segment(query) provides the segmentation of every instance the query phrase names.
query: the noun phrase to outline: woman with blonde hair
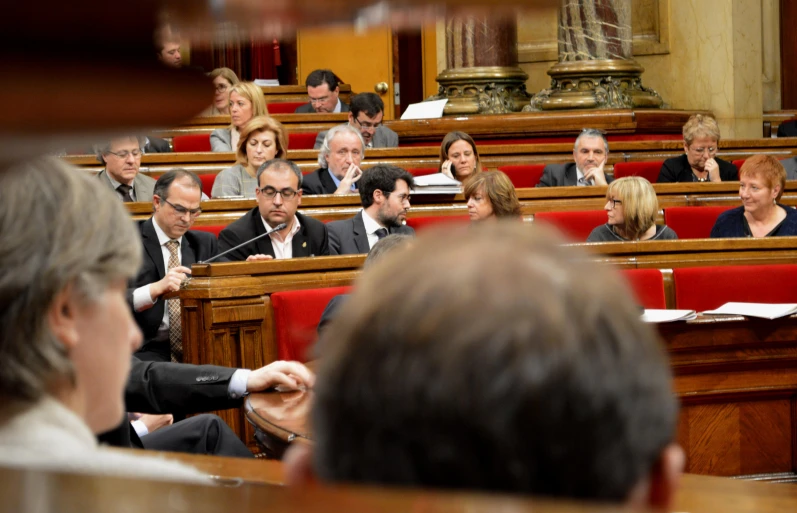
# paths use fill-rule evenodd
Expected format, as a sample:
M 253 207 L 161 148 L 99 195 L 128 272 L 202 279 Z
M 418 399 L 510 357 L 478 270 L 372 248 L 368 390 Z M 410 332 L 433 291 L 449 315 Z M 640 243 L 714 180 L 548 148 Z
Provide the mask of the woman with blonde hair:
M 233 197 L 255 198 L 255 191 L 258 186 L 256 175 L 258 169 L 266 162 L 275 158 L 287 158 L 288 141 L 287 132 L 279 121 L 269 116 L 260 116 L 254 118 L 242 127 L 236 155 L 238 160 L 235 165 L 220 172 L 215 179 L 211 194 L 212 198 Z
M 212 83 L 214 88 L 214 103 L 200 115 L 204 116 L 229 115 L 229 90 L 240 82 L 236 74 L 232 69 L 225 67 L 220 67 L 211 71 L 208 75 L 212 79 Z
M 608 218 L 607 223 L 594 229 L 587 238 L 587 242 L 632 241 L 653 240 L 670 240 L 677 239 L 676 233 L 665 225 L 655 225 L 658 212 L 658 203 L 655 191 L 650 183 L 646 179 L 636 176 L 630 176 L 615 180 L 608 185 L 605 208 Z
M 684 155 L 666 160 L 662 166 L 657 182 L 661 183 L 676 182 L 706 182 L 735 181 L 739 179 L 736 167 L 731 163 L 716 157 L 720 135 L 719 127 L 715 119 L 710 115 L 696 114 L 691 116 L 683 127 L 684 149 Z
M 439 171 L 449 177 L 462 182 L 467 178 L 474 174 L 482 172 L 482 166 L 480 160 L 479 154 L 474 141 L 467 133 L 457 131 L 447 133 L 442 142 L 440 152 L 440 160 Z
M 238 147 L 241 128 L 254 117 L 268 115 L 267 109 L 262 89 L 252 82 L 242 82 L 233 86 L 229 90 L 229 110 L 232 124 L 228 127 L 214 130 L 210 136 L 211 148 L 213 152 L 229 152 Z
M 464 194 L 467 201 L 468 213 L 472 221 L 482 221 L 487 219 L 510 218 L 519 218 L 521 214 L 520 206 L 514 186 L 508 176 L 500 171 L 485 171 L 474 175 L 465 183 Z

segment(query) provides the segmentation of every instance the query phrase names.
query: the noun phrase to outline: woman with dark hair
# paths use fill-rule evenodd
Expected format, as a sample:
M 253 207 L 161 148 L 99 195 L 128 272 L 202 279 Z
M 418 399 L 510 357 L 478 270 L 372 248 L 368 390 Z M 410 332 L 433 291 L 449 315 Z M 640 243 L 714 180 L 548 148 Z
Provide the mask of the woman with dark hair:
M 484 171 L 473 176 L 465 183 L 464 194 L 467 201 L 468 213 L 472 221 L 482 221 L 486 219 L 492 219 L 508 217 L 513 218 L 520 218 L 520 206 L 514 186 L 508 176 L 500 171 Z
M 462 182 L 470 176 L 483 170 L 475 143 L 469 135 L 463 132 L 455 131 L 447 134 L 444 138 L 441 145 L 439 172 L 459 181 Z

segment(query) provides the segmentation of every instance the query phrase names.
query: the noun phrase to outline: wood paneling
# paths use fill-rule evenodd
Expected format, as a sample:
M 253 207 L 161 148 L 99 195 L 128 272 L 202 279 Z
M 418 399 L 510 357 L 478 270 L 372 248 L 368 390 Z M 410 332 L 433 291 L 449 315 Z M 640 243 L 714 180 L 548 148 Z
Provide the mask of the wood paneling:
M 794 29 L 797 24 L 797 3 L 790 0 L 780 0 L 780 28 L 781 82 L 781 108 L 786 109 L 797 109 L 797 33 Z

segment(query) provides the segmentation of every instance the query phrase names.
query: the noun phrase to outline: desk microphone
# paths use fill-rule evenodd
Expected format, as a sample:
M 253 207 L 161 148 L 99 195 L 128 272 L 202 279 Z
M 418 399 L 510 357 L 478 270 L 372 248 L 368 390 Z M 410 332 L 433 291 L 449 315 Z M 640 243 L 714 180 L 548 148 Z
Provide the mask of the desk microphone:
M 210 263 L 219 258 L 231 252 L 249 244 L 266 236 L 267 236 L 276 231 L 279 231 L 287 227 L 287 223 L 282 223 L 268 231 L 240 244 L 221 253 L 215 256 L 198 263 L 201 264 L 205 264 Z

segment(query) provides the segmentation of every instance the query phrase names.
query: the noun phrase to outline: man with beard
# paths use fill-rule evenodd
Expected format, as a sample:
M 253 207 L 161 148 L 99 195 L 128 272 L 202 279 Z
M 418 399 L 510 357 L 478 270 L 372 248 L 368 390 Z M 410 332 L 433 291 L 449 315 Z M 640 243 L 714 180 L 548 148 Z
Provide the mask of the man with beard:
M 363 210 L 351 219 L 333 222 L 327 225 L 329 232 L 329 249 L 331 255 L 368 253 L 377 241 L 393 233 L 414 235 L 414 231 L 410 226 L 405 226 L 407 213 L 410 207 L 410 190 L 414 188 L 413 176 L 406 170 L 390 165 L 377 165 L 363 172 L 359 189 Z
M 285 159 L 272 159 L 261 166 L 256 175 L 258 186 L 256 193 L 257 206 L 242 217 L 222 230 L 219 235 L 219 252 L 223 252 L 261 235 L 283 223 L 286 227 L 248 244 L 220 258 L 220 261 L 249 261 L 329 255 L 327 227 L 319 221 L 296 212 L 301 203 L 303 174 L 297 165 Z

